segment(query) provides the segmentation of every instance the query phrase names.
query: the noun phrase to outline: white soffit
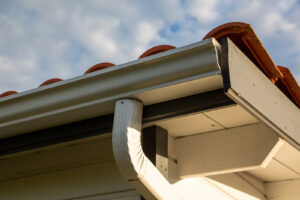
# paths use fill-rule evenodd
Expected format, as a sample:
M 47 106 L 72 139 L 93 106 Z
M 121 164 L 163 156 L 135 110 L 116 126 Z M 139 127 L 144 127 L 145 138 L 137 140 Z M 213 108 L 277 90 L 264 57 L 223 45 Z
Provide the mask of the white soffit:
M 236 127 L 257 123 L 260 122 L 250 114 L 239 105 L 230 105 L 232 106 L 222 107 L 203 112 L 195 113 L 187 115 L 184 115 L 155 122 L 149 123 L 144 125 L 145 128 L 154 124 L 160 126 L 165 129 L 168 130 L 169 134 L 175 137 L 179 137 L 192 135 L 202 133 L 210 132 L 218 130 Z
M 247 172 L 251 174 L 264 181 L 282 181 L 287 180 L 300 179 L 300 151 L 299 151 L 292 146 L 286 142 L 283 145 L 275 155 L 269 164 L 266 168 L 255 170 L 249 171 Z
M 237 106 L 230 106 L 225 108 L 209 111 L 204 113 L 206 116 L 212 119 L 220 124 L 225 128 L 229 128 L 246 125 L 249 124 L 257 123 L 260 121 L 254 117 L 239 105 L 235 105 Z

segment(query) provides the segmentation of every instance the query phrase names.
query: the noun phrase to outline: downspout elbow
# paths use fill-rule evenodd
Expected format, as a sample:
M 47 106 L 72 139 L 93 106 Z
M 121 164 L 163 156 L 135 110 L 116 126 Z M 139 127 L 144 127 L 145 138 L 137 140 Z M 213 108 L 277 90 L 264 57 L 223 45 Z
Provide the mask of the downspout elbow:
M 136 188 L 145 198 L 150 199 L 177 200 L 183 200 L 172 187 L 172 186 L 151 162 L 145 155 L 142 149 L 141 136 L 143 104 L 136 100 L 127 99 L 116 101 L 112 136 L 114 157 L 120 172 L 125 179 L 132 183 Z

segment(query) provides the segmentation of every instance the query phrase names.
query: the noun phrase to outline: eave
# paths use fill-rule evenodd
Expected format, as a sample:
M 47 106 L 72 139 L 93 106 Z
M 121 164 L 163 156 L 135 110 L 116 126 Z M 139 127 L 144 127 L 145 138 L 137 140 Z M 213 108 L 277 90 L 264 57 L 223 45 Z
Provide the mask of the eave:
M 299 149 L 300 112 L 296 105 L 280 91 L 234 43 L 225 38 L 221 41 L 221 47 L 213 38 L 204 41 L 111 68 L 63 82 L 61 82 L 11 97 L 3 98 L 0 103 L 6 111 L 6 120 L 1 125 L 0 154 L 7 158 L 17 156 L 12 154 L 17 152 L 30 153 L 38 151 L 50 145 L 71 141 L 78 144 L 80 138 L 93 136 L 111 132 L 113 119 L 114 103 L 124 99 L 143 102 L 143 115 L 139 122 L 139 126 L 144 128 L 151 125 L 164 127 L 169 140 L 165 160 L 160 160 L 155 164 L 158 170 L 161 163 L 173 173 L 161 173 L 169 179 L 174 181 L 174 173 L 176 182 L 184 181 L 191 177 L 207 180 L 227 193 L 232 192 L 212 181 L 230 177 L 243 177 L 239 180 L 252 180 L 244 177 L 250 176 L 240 171 L 245 171 L 257 177 L 261 180 L 255 180 L 261 187 L 253 195 L 265 200 L 264 181 L 272 180 L 278 183 L 266 183 L 268 187 L 287 180 L 288 176 L 278 178 L 274 172 L 274 160 L 285 163 L 285 169 L 297 169 Z M 205 121 L 203 115 L 222 127 L 212 127 L 208 130 L 204 130 L 200 122 Z M 233 111 L 236 107 L 238 111 L 236 119 L 232 120 Z M 245 112 L 247 120 L 244 124 L 239 122 Z M 246 190 L 246 194 L 253 185 L 251 181 Z M 199 125 L 190 128 L 188 122 Z M 230 123 L 221 120 L 225 118 L 230 118 Z M 222 100 L 213 102 L 210 97 Z M 294 175 L 295 179 L 299 179 L 299 175 Z M 207 107 L 205 102 L 212 102 Z M 130 151 L 121 150 L 122 154 Z M 233 120 L 240 123 L 233 124 Z M 297 186 L 297 182 L 290 184 Z M 18 105 L 18 111 L 14 106 Z M 9 112 L 15 112 L 12 116 Z M 183 129 L 179 129 L 180 123 Z
M 5 97 L 0 99 L 0 108 L 1 112 L 0 121 L 0 138 L 4 138 L 73 122 L 101 116 L 113 113 L 115 100 L 126 98 L 136 98 L 142 101 L 147 105 L 191 95 L 207 91 L 219 89 L 223 87 L 221 72 L 218 60 L 219 55 L 218 50 L 220 45 L 213 39 L 208 39 L 203 41 L 150 56 L 141 59 L 116 66 L 112 68 L 108 68 L 89 74 L 84 75 L 79 77 L 45 86 L 15 95 Z

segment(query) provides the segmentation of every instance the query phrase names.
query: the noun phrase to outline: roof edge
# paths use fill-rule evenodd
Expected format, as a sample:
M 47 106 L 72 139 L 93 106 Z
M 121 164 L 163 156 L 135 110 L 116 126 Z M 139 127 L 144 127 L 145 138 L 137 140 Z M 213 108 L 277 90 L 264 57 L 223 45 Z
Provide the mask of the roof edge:
M 239 48 L 260 70 L 264 72 L 267 77 L 283 92 L 292 102 L 300 108 L 300 88 L 296 80 L 291 73 L 284 69 L 285 73 L 281 70 L 283 68 L 277 66 L 265 48 L 253 29 L 250 24 L 245 23 L 241 22 L 231 22 L 219 26 L 210 31 L 204 38 L 205 39 L 213 37 L 220 42 L 221 39 L 227 37 L 231 39 Z
M 121 98 L 129 98 L 140 93 L 203 78 L 210 76 L 214 76 L 221 73 L 218 58 L 217 46 L 220 45 L 213 39 L 208 39 L 203 41 L 167 51 L 113 67 L 108 68 L 65 81 L 61 81 L 25 92 L 1 98 L 0 103 L 1 116 L 0 117 L 0 138 L 8 137 L 72 122 L 112 113 L 115 101 Z

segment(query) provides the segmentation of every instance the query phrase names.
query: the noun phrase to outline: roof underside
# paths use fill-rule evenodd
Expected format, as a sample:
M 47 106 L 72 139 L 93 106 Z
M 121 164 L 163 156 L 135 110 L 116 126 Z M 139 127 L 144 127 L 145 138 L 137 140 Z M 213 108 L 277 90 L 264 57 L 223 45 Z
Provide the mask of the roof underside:
M 46 81 L 38 88 L 23 93 L 7 92 L 0 100 L 1 115 L 0 120 L 0 138 L 5 138 L 71 123 L 96 117 L 113 114 L 114 102 L 121 98 L 135 98 L 141 100 L 145 106 L 193 95 L 224 88 L 226 93 L 227 88 L 224 78 L 224 68 L 220 68 L 220 59 L 222 59 L 221 47 L 215 40 L 221 41 L 225 38 L 230 38 L 235 44 L 291 101 L 299 107 L 300 103 L 300 90 L 298 84 L 287 68 L 276 66 L 249 24 L 241 23 L 228 23 L 214 29 L 206 35 L 203 41 L 178 48 L 167 45 L 157 46 L 146 51 L 138 60 L 116 66 L 111 63 L 103 63 L 93 66 L 82 76 L 68 80 L 53 79 Z

